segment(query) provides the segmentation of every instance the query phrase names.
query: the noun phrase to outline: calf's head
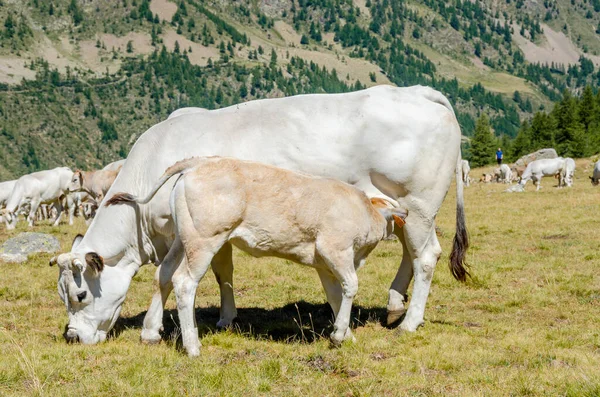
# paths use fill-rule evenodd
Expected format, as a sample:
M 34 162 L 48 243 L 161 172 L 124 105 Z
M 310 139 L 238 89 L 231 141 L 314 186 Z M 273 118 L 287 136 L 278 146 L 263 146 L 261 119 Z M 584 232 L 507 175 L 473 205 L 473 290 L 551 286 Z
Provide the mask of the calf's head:
M 83 188 L 83 175 L 81 171 L 77 170 L 73 175 L 68 187 L 69 191 L 72 192 L 81 191 Z
M 591 183 L 593 186 L 597 186 L 600 182 L 600 179 L 595 178 L 591 176 L 590 177 Z

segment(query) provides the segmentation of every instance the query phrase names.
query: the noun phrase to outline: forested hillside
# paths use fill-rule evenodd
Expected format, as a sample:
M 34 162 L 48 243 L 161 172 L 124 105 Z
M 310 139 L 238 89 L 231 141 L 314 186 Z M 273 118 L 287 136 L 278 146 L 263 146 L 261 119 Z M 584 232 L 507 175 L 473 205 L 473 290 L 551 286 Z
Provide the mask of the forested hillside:
M 381 83 L 400 85 L 426 84 L 441 90 L 453 102 L 464 134 L 470 138 L 476 129 L 485 132 L 485 151 L 502 144 L 510 158 L 545 145 L 553 145 L 564 155 L 581 156 L 600 151 L 597 89 L 600 83 L 598 66 L 600 49 L 600 0 L 497 1 L 385 0 L 181 0 L 174 2 L 163 0 L 0 0 L 0 179 L 7 179 L 30 171 L 62 165 L 92 169 L 126 154 L 139 135 L 180 106 L 198 106 L 212 109 L 252 99 L 315 92 L 341 92 Z M 467 158 L 471 155 L 469 142 L 464 147 Z

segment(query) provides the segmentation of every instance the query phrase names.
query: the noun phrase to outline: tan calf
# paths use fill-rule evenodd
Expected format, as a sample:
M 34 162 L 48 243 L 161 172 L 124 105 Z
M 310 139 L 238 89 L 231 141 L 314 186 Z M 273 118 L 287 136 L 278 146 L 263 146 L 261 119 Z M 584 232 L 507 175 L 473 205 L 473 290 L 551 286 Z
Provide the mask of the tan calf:
M 86 192 L 92 196 L 97 202 L 99 204 L 102 200 L 104 196 L 111 186 L 116 178 L 121 168 L 117 170 L 107 170 L 85 171 L 77 170 L 73 175 L 73 177 L 69 186 L 69 191 L 73 192 L 82 191 Z
M 349 326 L 352 301 L 358 289 L 356 270 L 364 264 L 367 256 L 390 231 L 394 221 L 401 227 L 408 213 L 404 210 L 390 207 L 384 200 L 372 202 L 380 208 L 376 209 L 364 193 L 351 185 L 335 180 L 301 174 L 264 164 L 227 158 L 211 157 L 184 160 L 169 168 L 145 199 L 136 199 L 127 193 L 119 193 L 108 200 L 106 205 L 131 202 L 142 204 L 149 202 L 162 185 L 173 175 L 181 174 L 173 189 L 171 203 L 177 230 L 177 239 L 162 266 L 172 266 L 181 262 L 181 244 L 188 263 L 176 269 L 172 278 L 182 330 L 183 344 L 190 356 L 198 355 L 200 346 L 194 313 L 194 302 L 197 285 L 208 269 L 214 257 L 224 250 L 229 252 L 232 244 L 255 257 L 276 256 L 316 268 L 336 318 L 331 339 L 336 346 L 346 339 L 353 339 Z M 229 325 L 236 313 L 222 314 L 218 325 Z M 227 293 L 233 294 L 230 285 Z

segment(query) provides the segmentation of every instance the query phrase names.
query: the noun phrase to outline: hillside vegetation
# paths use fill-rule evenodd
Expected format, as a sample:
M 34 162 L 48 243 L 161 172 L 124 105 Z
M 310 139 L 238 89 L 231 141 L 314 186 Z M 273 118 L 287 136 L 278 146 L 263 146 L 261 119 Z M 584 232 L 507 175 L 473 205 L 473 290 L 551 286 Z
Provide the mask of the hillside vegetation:
M 62 165 L 93 168 L 126 154 L 137 137 L 148 127 L 165 118 L 171 110 L 183 106 L 220 107 L 246 100 L 308 92 L 340 92 L 383 83 L 400 85 L 428 84 L 444 92 L 454 104 L 464 135 L 471 136 L 478 118 L 485 113 L 496 138 L 507 144 L 518 135 L 522 120 L 529 120 L 535 112 L 549 110 L 568 90 L 576 96 L 588 85 L 595 92 L 600 82 L 599 59 L 600 5 L 596 0 L 497 1 L 385 0 L 285 0 L 274 1 L 240 0 L 233 2 L 210 0 L 122 0 L 113 2 L 70 0 L 0 0 L 0 178 L 5 179 L 38 169 Z

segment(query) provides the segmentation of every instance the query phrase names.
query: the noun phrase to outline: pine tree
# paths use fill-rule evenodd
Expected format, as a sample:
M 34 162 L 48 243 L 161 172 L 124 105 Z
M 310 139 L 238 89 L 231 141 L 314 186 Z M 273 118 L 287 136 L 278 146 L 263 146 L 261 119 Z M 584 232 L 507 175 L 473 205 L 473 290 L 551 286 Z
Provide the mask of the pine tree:
M 526 121 L 524 121 L 521 126 L 517 135 L 513 143 L 513 157 L 515 160 L 531 152 L 532 152 L 531 139 L 531 129 L 529 123 Z
M 590 125 L 596 117 L 597 111 L 594 95 L 591 86 L 586 86 L 580 99 L 578 109 L 579 119 L 585 128 L 586 132 L 589 130 Z
M 492 134 L 488 117 L 484 113 L 477 121 L 474 134 L 471 140 L 471 149 L 470 147 L 471 157 L 470 161 L 473 167 L 480 167 L 492 163 L 494 159 L 494 148 L 495 144 L 493 135 Z

